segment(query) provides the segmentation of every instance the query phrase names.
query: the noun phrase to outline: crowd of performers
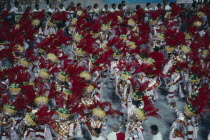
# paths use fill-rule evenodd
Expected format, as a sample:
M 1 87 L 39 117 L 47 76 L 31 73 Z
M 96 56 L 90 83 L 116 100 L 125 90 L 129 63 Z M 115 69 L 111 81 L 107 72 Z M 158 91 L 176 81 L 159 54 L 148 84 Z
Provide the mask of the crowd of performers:
M 2 13 L 0 21 L 0 37 L 1 41 L 0 50 L 0 101 L 1 113 L 0 111 L 1 140 L 14 139 L 53 140 L 51 139 L 64 140 L 78 138 L 91 139 L 95 134 L 95 128 L 100 128 L 102 137 L 106 138 L 107 134 L 106 116 L 110 115 L 119 118 L 118 122 L 126 129 L 125 134 L 125 140 L 143 140 L 145 134 L 143 126 L 144 121 L 150 117 L 162 118 L 153 102 L 158 100 L 160 89 L 164 87 L 168 94 L 165 98 L 172 110 L 177 113 L 177 118 L 171 126 L 169 140 L 196 140 L 200 118 L 208 112 L 209 106 L 209 77 L 210 43 L 207 19 L 209 12 L 208 7 L 203 7 L 191 20 L 182 18 L 179 7 L 174 3 L 171 11 L 149 11 L 150 17 L 144 11 L 140 10 L 123 17 L 121 12 L 101 14 L 93 19 L 83 11 L 77 10 L 77 18 L 67 19 L 67 14 L 63 12 L 56 12 L 43 23 L 44 11 L 30 13 L 28 8 L 17 23 L 13 24 L 5 20 L 7 16 L 6 10 Z M 115 110 L 111 103 L 102 98 L 108 88 L 115 91 L 114 94 L 118 96 L 121 109 Z M 184 99 L 185 107 L 178 110 L 176 103 L 178 99 Z M 180 30 L 184 22 L 186 26 L 186 31 Z

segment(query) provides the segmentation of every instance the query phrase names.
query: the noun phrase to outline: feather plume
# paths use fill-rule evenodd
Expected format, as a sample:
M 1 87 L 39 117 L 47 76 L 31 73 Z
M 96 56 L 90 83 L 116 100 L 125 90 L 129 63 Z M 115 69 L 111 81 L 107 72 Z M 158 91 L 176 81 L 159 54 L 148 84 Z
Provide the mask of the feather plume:
M 17 110 L 21 110 L 25 108 L 26 108 L 27 103 L 26 105 L 25 103 L 26 103 L 22 94 L 19 94 L 17 98 L 12 102 L 12 104 Z
M 43 106 L 35 113 L 36 117 L 36 122 L 40 123 L 45 124 L 51 120 L 53 115 L 56 113 L 52 110 L 49 110 L 47 106 Z
M 149 98 L 148 96 L 143 96 L 143 100 L 145 105 L 144 104 L 144 108 L 143 108 L 146 114 L 146 116 L 151 117 L 161 118 L 159 117 L 161 116 L 157 113 L 159 109 L 157 108 L 155 108 L 154 104 L 152 102 Z

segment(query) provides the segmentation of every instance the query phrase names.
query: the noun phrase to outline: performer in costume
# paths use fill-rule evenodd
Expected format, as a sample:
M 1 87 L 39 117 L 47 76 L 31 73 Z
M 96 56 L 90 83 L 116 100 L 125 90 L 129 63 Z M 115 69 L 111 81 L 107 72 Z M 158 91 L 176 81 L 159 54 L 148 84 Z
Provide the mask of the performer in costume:
M 172 109 L 176 108 L 176 103 L 175 92 L 178 90 L 179 86 L 178 88 L 180 81 L 181 83 L 182 78 L 180 73 L 180 69 L 181 69 L 180 65 L 176 65 L 177 67 L 175 71 L 173 72 L 172 72 L 170 81 L 167 86 L 168 90 L 168 96 L 167 98 L 169 105 Z
M 171 140 L 175 140 L 177 139 L 184 140 L 186 139 L 187 129 L 187 123 L 184 113 L 180 112 L 181 111 L 176 110 L 177 116 L 177 118 L 175 122 L 173 122 L 172 126 L 171 126 L 169 138 Z
M 91 116 L 86 118 L 85 122 L 90 134 L 92 135 L 94 127 L 95 128 L 100 128 L 102 130 L 101 134 L 105 139 L 107 136 L 107 126 L 106 122 L 107 120 L 105 119 L 106 115 L 112 115 L 112 117 L 114 117 L 113 115 L 116 114 L 121 115 L 121 113 L 119 111 L 115 110 L 112 109 L 112 106 L 110 102 L 102 102 L 100 103 L 96 103 L 90 106 L 88 109 L 92 111 L 92 115 Z
M 133 115 L 131 117 L 131 122 L 129 122 L 126 128 L 126 132 L 125 135 L 126 139 L 133 140 L 144 140 L 143 134 L 144 130 L 142 126 L 143 121 L 148 117 L 150 116 L 159 117 L 157 118 L 161 117 L 157 114 L 158 109 L 155 108 L 153 104 L 149 99 L 149 98 L 145 96 L 142 98 L 144 102 L 145 106 L 141 109 L 137 107 L 136 108 L 133 112 Z
M 79 112 L 82 110 L 80 109 L 79 109 L 78 105 L 75 101 L 76 98 L 73 96 L 65 100 L 64 96 L 61 96 L 56 98 L 57 104 L 59 107 L 57 110 L 57 116 L 54 116 L 54 117 L 53 121 L 52 119 L 49 125 L 52 127 L 52 132 L 55 137 L 54 139 L 60 140 L 63 139 L 68 139 L 79 138 L 83 137 L 81 130 L 80 124 L 77 119 L 73 118 L 75 112 Z M 66 109 L 68 108 L 72 110 L 70 110 Z M 69 118 L 71 117 L 72 119 Z

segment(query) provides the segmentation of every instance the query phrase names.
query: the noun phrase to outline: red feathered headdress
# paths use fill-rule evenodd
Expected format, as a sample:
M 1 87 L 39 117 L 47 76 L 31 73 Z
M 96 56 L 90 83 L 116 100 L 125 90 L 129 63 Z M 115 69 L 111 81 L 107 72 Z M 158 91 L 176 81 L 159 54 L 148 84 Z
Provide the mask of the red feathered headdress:
M 155 20 L 159 18 L 160 16 L 164 14 L 164 10 L 160 9 L 156 11 L 151 11 L 149 12 L 152 19 Z
M 210 112 L 205 110 L 205 109 L 208 102 L 208 98 L 209 100 L 208 95 L 209 91 L 204 85 L 199 91 L 199 92 L 195 98 L 194 100 L 190 98 L 188 98 L 188 108 L 195 114 L 201 115 L 202 118 L 202 113 L 205 112 Z
M 36 81 L 35 79 L 35 83 L 36 89 L 35 91 L 37 96 L 43 96 L 41 95 L 48 96 L 49 92 L 49 88 L 44 82 Z
M 191 36 L 195 36 L 197 34 L 197 30 L 198 31 L 196 26 L 190 26 L 192 27 L 187 27 L 187 31 Z
M 113 54 L 113 50 L 109 50 L 100 55 L 98 59 L 94 62 L 94 65 L 105 64 L 109 64 L 110 62 L 110 58 L 111 58 Z
M 92 54 L 95 55 L 100 54 L 98 53 L 102 51 L 102 48 L 98 48 L 100 49 L 94 47 L 95 43 L 96 43 L 96 39 L 95 38 L 91 38 L 93 37 L 89 34 L 90 35 L 85 36 L 80 42 L 77 46 L 77 48 L 81 48 L 82 50 L 86 52 L 90 55 Z
M 40 11 L 31 13 L 32 20 L 33 19 L 39 19 L 40 20 L 44 18 L 44 14 L 45 10 Z
M 55 72 L 59 72 L 59 70 L 56 64 L 56 63 L 51 62 L 50 60 L 47 60 L 43 58 L 41 59 L 40 60 L 40 69 L 44 69 L 48 71 L 50 74 L 54 74 Z
M 208 74 L 208 73 L 207 69 L 200 68 L 203 67 L 201 65 L 199 66 L 193 65 L 195 66 L 190 67 L 190 72 L 192 75 L 196 75 L 200 78 L 204 76 L 207 76 Z
M 172 8 L 171 11 L 171 16 L 174 17 L 179 15 L 182 9 L 182 8 L 175 3 L 172 3 L 174 4 L 170 7 Z
M 67 20 L 67 18 L 68 12 L 62 11 L 64 12 L 57 12 L 52 15 L 51 20 L 54 21 L 52 20 L 57 21 L 62 21 Z
M 101 25 L 100 21 L 96 20 L 94 20 L 94 22 L 91 27 L 92 27 L 91 30 L 92 31 L 95 33 L 98 33 L 101 29 Z
M 29 104 L 29 103 L 23 94 L 19 94 L 17 97 L 11 104 L 12 105 L 18 110 L 28 109 L 27 105 Z
M 28 85 L 26 86 L 22 86 L 21 89 L 21 93 L 24 94 L 25 102 L 27 104 L 31 104 L 33 102 L 36 97 L 34 87 L 32 85 Z
M 164 34 L 166 43 L 166 45 L 173 46 L 182 45 L 183 41 L 184 43 L 185 38 L 184 33 L 180 31 L 178 31 L 175 29 L 167 29 Z
M 160 69 L 164 66 L 162 65 L 165 64 L 166 60 L 165 61 L 163 53 L 159 52 L 152 52 L 147 56 L 155 60 L 154 64 L 156 68 L 156 69 Z
M 23 84 L 23 82 L 28 82 L 30 77 L 30 74 L 26 71 L 25 70 L 26 68 L 21 66 L 17 66 L 19 67 L 15 67 L 7 70 L 5 72 L 8 76 L 9 83 L 12 84 L 12 83 L 19 84 Z M 19 71 L 16 71 L 17 70 Z
M 146 114 L 144 114 L 148 117 L 152 117 L 161 118 L 159 114 L 157 113 L 159 109 L 157 108 L 155 108 L 154 103 L 150 100 L 148 96 L 143 96 L 143 98 L 142 98 L 144 102 L 144 108 L 143 109 Z
M 39 108 L 39 110 L 35 113 L 36 117 L 36 121 L 35 119 L 36 123 L 38 123 L 47 124 L 50 120 L 51 122 L 52 117 L 55 113 L 56 112 L 52 110 L 48 110 L 50 109 L 46 106 L 41 106 L 43 107 Z
M 91 110 L 95 108 L 101 108 L 106 114 L 107 115 L 111 115 L 113 118 L 115 114 L 122 116 L 122 113 L 119 111 L 113 109 L 111 103 L 107 101 L 105 102 L 94 102 L 94 104 L 93 104 L 86 109 Z

